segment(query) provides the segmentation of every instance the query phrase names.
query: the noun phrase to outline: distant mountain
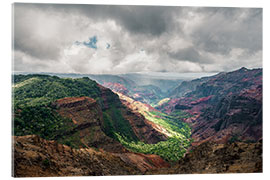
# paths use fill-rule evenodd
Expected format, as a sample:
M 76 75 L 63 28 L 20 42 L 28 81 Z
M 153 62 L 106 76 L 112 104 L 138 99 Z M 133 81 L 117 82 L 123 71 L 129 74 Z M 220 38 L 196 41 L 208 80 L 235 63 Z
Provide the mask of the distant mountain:
M 225 142 L 232 141 L 259 141 L 262 137 L 262 69 L 254 69 L 250 70 L 245 68 L 240 69 L 232 72 L 222 73 L 212 76 L 184 82 L 171 93 L 170 99 L 159 105 L 156 109 L 172 114 L 176 114 L 180 112 L 188 112 L 191 116 L 184 120 L 192 125 L 192 136 L 195 140 L 194 144 L 199 144 L 205 141 Z
M 238 70 L 226 73 L 221 73 L 215 76 L 213 76 L 206 82 L 196 87 L 197 88 L 186 96 L 193 97 L 204 97 L 212 95 L 214 96 L 213 100 L 218 100 L 225 96 L 229 94 L 235 94 L 239 93 L 243 90 L 246 89 L 255 88 L 262 85 L 262 69 L 256 69 L 250 70 L 244 67 Z
M 182 82 L 184 78 L 182 77 L 175 78 L 169 77 L 162 77 L 161 75 L 159 76 L 150 75 L 134 73 L 132 74 L 123 74 L 119 76 L 126 78 L 127 78 L 135 82 L 139 86 L 146 86 L 150 85 L 158 87 L 163 93 L 169 92 L 170 90 L 174 88 Z
M 158 102 L 160 99 L 164 98 L 167 94 L 168 87 L 177 85 L 179 81 L 174 80 L 152 79 L 150 78 L 137 75 L 129 74 L 125 74 L 121 75 L 88 75 L 86 76 L 94 80 L 95 80 L 102 85 L 116 92 L 118 92 L 129 96 L 139 101 L 150 104 L 154 104 Z
M 80 175 L 107 175 L 181 173 L 211 173 L 234 172 L 262 172 L 262 69 L 250 69 L 242 68 L 235 71 L 219 73 L 215 75 L 192 80 L 167 79 L 163 77 L 159 77 L 140 74 L 118 75 L 95 75 L 69 74 L 36 74 L 14 75 L 12 84 L 13 98 L 14 174 L 17 177 L 36 176 L 38 171 L 41 176 Z
M 206 82 L 211 78 L 212 78 L 212 76 L 210 77 L 204 77 L 197 79 L 196 79 L 189 81 L 183 81 L 180 85 L 175 88 L 169 93 L 169 97 L 173 98 L 177 98 L 182 97 L 191 92 L 195 90 L 196 90 L 197 86 L 198 86 Z
M 132 88 L 136 87 L 137 85 L 138 84 L 134 81 L 128 78 L 123 77 L 119 75 L 93 75 L 89 74 L 87 75 L 86 76 L 86 77 L 90 77 L 89 78 L 94 80 L 103 85 L 107 83 L 120 84 L 129 89 Z
M 193 84 L 189 83 L 185 85 L 188 81 L 183 81 L 189 79 L 203 75 L 204 74 L 198 73 L 200 74 L 192 73 L 183 74 L 157 73 L 149 73 L 145 74 L 139 73 L 120 74 L 116 75 L 110 74 L 87 74 L 65 73 L 48 73 L 44 72 L 39 74 L 47 75 L 56 76 L 63 78 L 78 78 L 87 77 L 108 88 L 112 90 L 129 96 L 141 102 L 150 104 L 154 107 L 161 99 L 168 97 L 174 97 L 172 98 L 180 97 L 194 89 L 200 81 L 207 78 L 205 77 L 200 80 L 194 80 Z M 34 73 L 28 72 L 15 72 L 16 75 L 21 74 L 25 75 Z
M 150 104 L 154 104 L 161 100 L 162 99 L 167 96 L 168 92 L 173 88 L 177 86 L 183 80 L 177 79 L 178 80 L 172 79 L 163 79 L 160 77 L 154 77 L 146 75 L 138 74 L 121 74 L 119 75 L 87 75 L 87 77 L 97 81 L 97 82 L 106 87 L 117 92 L 119 92 L 129 96 L 139 101 Z

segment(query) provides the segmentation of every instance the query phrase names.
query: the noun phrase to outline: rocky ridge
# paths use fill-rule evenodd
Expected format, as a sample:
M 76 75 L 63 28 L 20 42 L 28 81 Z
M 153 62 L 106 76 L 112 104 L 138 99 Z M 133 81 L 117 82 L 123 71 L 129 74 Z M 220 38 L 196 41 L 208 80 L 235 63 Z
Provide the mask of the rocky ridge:
M 170 134 L 166 129 L 161 126 L 150 121 L 145 118 L 147 112 L 151 110 L 156 111 L 155 109 L 150 106 L 143 103 L 139 101 L 137 101 L 131 98 L 120 93 L 118 93 L 116 92 L 121 100 L 122 103 L 131 110 L 131 112 L 139 115 L 141 120 L 142 118 L 144 122 L 152 131 L 147 133 L 151 138 L 154 134 L 156 136 L 153 137 L 157 137 L 155 134 L 158 134 L 160 138 L 159 141 L 162 140 L 166 140 L 170 135 Z M 131 124 L 135 124 L 133 123 L 137 121 L 130 121 Z
M 77 125 L 75 129 L 69 132 L 65 132 L 64 135 L 69 136 L 75 133 L 79 133 L 79 138 L 81 143 L 86 147 L 91 147 L 104 149 L 105 151 L 112 152 L 126 152 L 125 148 L 117 141 L 109 137 L 104 133 L 102 129 L 104 126 L 102 115 L 102 110 L 99 104 L 93 99 L 89 97 L 66 97 L 68 98 L 59 99 L 53 104 L 57 107 L 57 112 L 63 117 L 72 119 L 73 123 Z M 55 139 L 61 139 L 60 136 Z
M 105 175 L 111 175 L 138 174 L 141 172 L 134 166 L 132 166 L 125 163 L 118 157 L 111 154 L 107 152 L 98 152 L 91 148 L 77 149 L 73 149 L 68 146 L 59 144 L 55 141 L 49 141 L 42 139 L 35 135 L 26 136 L 14 137 L 14 177 L 37 177 L 60 176 L 82 176 Z
M 224 73 L 220 73 L 216 75 L 187 82 L 183 82 L 174 92 L 175 94 L 171 96 L 176 97 L 179 95 L 178 90 L 183 89 L 183 97 L 171 98 L 156 108 L 170 114 L 176 114 L 179 112 L 186 112 L 190 114 L 190 116 L 181 120 L 189 123 L 192 127 L 192 137 L 195 141 L 192 145 L 198 145 L 207 141 L 213 141 L 219 143 L 223 143 L 237 141 L 250 141 L 255 142 L 262 139 L 262 69 L 250 69 L 242 68 L 235 71 Z
M 262 141 L 255 143 L 249 143 L 237 142 L 233 143 L 219 144 L 212 142 L 207 141 L 203 143 L 198 146 L 193 147 L 187 155 L 179 161 L 177 165 L 167 169 L 161 169 L 158 171 L 151 171 L 147 173 L 151 174 L 201 174 L 224 173 L 258 173 L 262 172 Z
M 112 153 L 101 150 L 98 151 L 92 148 L 85 148 L 75 149 L 65 145 L 60 144 L 52 140 L 51 141 L 45 140 L 35 135 L 30 135 L 26 136 L 15 136 L 13 140 L 14 147 L 13 150 L 13 158 L 14 162 L 13 173 L 14 177 L 39 177 L 62 176 L 90 176 L 113 175 L 130 175 L 143 174 L 150 170 L 161 168 L 170 167 L 170 165 L 157 155 L 147 155 L 136 153 Z

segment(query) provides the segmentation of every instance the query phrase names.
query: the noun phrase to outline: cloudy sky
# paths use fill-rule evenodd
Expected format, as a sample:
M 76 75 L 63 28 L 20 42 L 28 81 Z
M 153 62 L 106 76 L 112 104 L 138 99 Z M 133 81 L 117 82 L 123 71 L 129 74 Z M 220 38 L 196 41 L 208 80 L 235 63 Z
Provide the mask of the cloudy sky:
M 215 8 L 147 6 L 117 6 L 41 4 L 14 4 L 14 47 L 13 51 L 14 57 L 14 71 L 43 72 L 113 74 L 135 72 L 207 72 L 230 71 L 244 66 L 248 68 L 262 67 L 262 9 L 252 8 Z

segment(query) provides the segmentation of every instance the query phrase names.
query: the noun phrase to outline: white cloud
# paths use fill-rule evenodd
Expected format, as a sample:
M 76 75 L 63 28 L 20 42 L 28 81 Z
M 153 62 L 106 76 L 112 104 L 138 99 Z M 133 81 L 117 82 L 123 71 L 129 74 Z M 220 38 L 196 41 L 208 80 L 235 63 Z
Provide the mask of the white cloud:
M 159 71 L 184 72 L 196 72 L 229 70 L 244 66 L 249 67 L 260 67 L 262 63 L 261 35 L 262 22 L 260 9 L 234 8 L 210 8 L 166 7 L 152 7 L 116 6 L 112 7 L 108 6 L 44 5 L 15 4 L 14 39 L 14 69 L 18 71 L 37 71 L 87 73 L 118 73 Z M 82 44 L 78 45 L 74 42 L 86 42 L 93 36 L 97 37 L 96 49 L 87 47 Z

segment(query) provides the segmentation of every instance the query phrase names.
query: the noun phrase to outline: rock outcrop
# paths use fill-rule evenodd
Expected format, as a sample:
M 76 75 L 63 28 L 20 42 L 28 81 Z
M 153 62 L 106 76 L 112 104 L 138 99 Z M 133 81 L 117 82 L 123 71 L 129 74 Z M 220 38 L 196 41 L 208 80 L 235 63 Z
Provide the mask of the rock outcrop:
M 141 140 L 147 143 L 154 144 L 160 141 L 162 141 L 167 140 L 168 136 L 164 132 L 164 128 L 159 125 L 152 122 L 148 120 L 144 117 L 145 111 L 154 110 L 152 107 L 128 97 L 120 93 L 116 93 L 118 94 L 121 101 L 128 109 L 124 115 L 125 118 L 128 119 L 133 129 L 136 134 L 140 139 Z
M 137 167 L 126 163 L 116 156 L 110 153 L 103 151 L 104 152 L 99 152 L 91 148 L 75 149 L 71 148 L 68 146 L 59 144 L 55 141 L 49 141 L 42 139 L 35 135 L 26 136 L 14 137 L 14 177 L 34 177 L 57 176 L 85 176 L 108 175 L 120 175 L 139 174 L 141 173 Z
M 102 110 L 99 104 L 94 99 L 87 97 L 69 97 L 57 100 L 54 105 L 55 105 L 59 114 L 63 117 L 72 119 L 73 123 L 77 125 L 75 129 L 69 132 L 65 132 L 61 135 L 69 136 L 75 133 L 79 133 L 80 142 L 87 147 L 91 147 L 104 149 L 105 151 L 112 152 L 126 152 L 126 149 L 117 141 L 109 137 L 104 133 L 102 129 L 103 125 L 103 121 Z M 57 139 L 61 138 L 60 136 L 55 138 Z
M 262 172 L 262 141 L 255 143 L 244 143 L 238 142 L 236 143 L 218 144 L 211 142 L 206 142 L 194 147 L 184 158 L 179 161 L 177 165 L 167 169 L 161 169 L 158 171 L 152 171 L 147 173 L 152 174 L 186 174 L 225 173 L 257 173 Z
M 143 173 L 145 173 L 149 171 L 156 170 L 163 168 L 169 168 L 170 166 L 170 164 L 162 159 L 161 157 L 153 154 L 132 153 L 122 153 L 120 154 L 115 154 L 118 156 L 125 162 L 128 164 L 133 165 L 134 165 Z
M 13 147 L 13 176 L 18 177 L 40 177 L 63 176 L 92 176 L 115 175 L 129 175 L 144 174 L 150 170 L 155 170 L 161 168 L 167 168 L 171 166 L 157 155 L 147 155 L 136 153 L 112 153 L 101 150 L 98 151 L 92 148 L 85 148 L 75 149 L 65 145 L 60 144 L 55 141 L 44 140 L 36 135 L 30 135 L 26 136 L 15 136 L 13 142 L 14 146 Z
M 236 94 L 225 97 L 214 107 L 205 111 L 193 124 L 192 136 L 195 140 L 195 143 L 192 145 L 208 141 L 213 141 L 221 143 L 225 143 L 229 141 L 248 141 L 255 142 L 262 139 L 262 91 L 261 87 L 257 87 L 253 89 L 243 90 L 240 94 L 236 95 Z
M 128 94 L 129 92 L 129 91 L 124 85 L 119 83 L 106 82 L 102 84 L 104 85 L 102 86 L 104 86 L 114 91 L 119 92 L 123 94 Z
M 135 134 L 139 139 L 139 140 L 149 144 L 153 144 L 157 143 L 161 141 L 167 140 L 167 136 L 157 130 L 156 126 L 159 126 L 145 119 L 145 117 L 141 114 L 130 109 L 126 109 L 122 111 L 123 113 L 124 118 L 128 120 L 130 122 L 132 129 Z
M 106 151 L 111 152 L 127 152 L 127 150 L 117 141 L 107 136 L 104 131 L 104 122 L 103 118 L 102 109 L 98 103 L 94 99 L 87 97 L 69 97 L 60 99 L 55 102 L 54 105 L 57 109 L 57 112 L 63 117 L 72 119 L 73 123 L 78 126 L 71 131 L 60 135 L 55 139 L 60 139 L 63 135 L 67 136 L 79 132 L 80 142 L 87 147 L 91 147 L 100 148 Z M 135 112 L 127 106 L 127 104 L 122 101 L 125 105 L 119 105 L 118 109 L 120 109 L 124 119 L 129 123 L 132 129 L 131 129 L 138 139 L 143 142 L 153 144 L 168 138 L 165 135 L 159 132 L 154 128 L 155 124 L 145 119 L 144 116 L 137 112 Z M 108 101 L 105 106 L 111 106 Z
M 218 143 L 222 143 L 238 141 L 256 142 L 262 138 L 262 69 L 250 69 L 242 68 L 235 71 L 224 73 L 220 73 L 216 75 L 187 82 L 183 82 L 179 87 L 175 89 L 175 94 L 171 96 L 179 98 L 173 98 L 156 108 L 172 115 L 180 111 L 190 114 L 190 117 L 182 119 L 184 121 L 188 123 L 192 126 L 192 138 L 195 140 L 193 145 L 198 145 L 207 141 L 213 141 Z M 178 90 L 183 90 L 183 94 Z M 184 97 L 177 97 L 181 95 Z

